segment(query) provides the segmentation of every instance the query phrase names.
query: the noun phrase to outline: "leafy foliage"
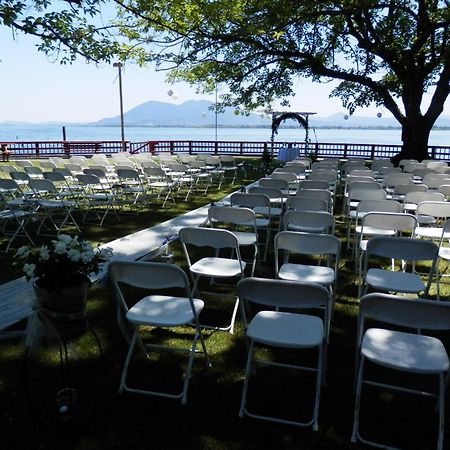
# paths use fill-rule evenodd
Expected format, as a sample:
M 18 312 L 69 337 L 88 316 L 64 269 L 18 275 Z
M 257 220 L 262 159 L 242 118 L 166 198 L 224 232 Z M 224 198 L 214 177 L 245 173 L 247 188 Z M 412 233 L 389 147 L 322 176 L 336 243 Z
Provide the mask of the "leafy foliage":
M 73 62 L 79 55 L 90 61 L 109 61 L 121 52 L 118 40 L 113 36 L 114 28 L 113 22 L 106 25 L 102 23 L 102 5 L 109 2 L 105 0 L 96 1 L 92 0 L 68 0 L 64 1 L 34 0 L 23 1 L 17 0 L 3 0 L 0 4 L 0 24 L 10 27 L 14 34 L 21 33 L 33 35 L 41 39 L 36 48 L 63 64 Z

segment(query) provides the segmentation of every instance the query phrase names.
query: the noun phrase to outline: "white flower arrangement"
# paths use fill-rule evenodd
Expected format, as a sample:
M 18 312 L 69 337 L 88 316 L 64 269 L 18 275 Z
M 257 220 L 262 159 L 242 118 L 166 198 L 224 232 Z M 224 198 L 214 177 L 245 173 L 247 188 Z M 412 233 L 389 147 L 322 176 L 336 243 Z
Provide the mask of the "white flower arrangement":
M 78 239 L 78 236 L 72 237 L 68 235 L 62 234 L 47 245 L 37 248 L 31 248 L 27 246 L 20 247 L 17 251 L 15 257 L 23 263 L 22 269 L 28 280 L 35 278 L 39 279 L 39 286 L 52 291 L 57 291 L 64 287 L 76 285 L 85 282 L 90 274 L 97 274 L 101 269 L 102 264 L 106 262 L 110 259 L 112 252 L 109 248 L 102 249 L 95 247 L 88 241 L 82 241 Z

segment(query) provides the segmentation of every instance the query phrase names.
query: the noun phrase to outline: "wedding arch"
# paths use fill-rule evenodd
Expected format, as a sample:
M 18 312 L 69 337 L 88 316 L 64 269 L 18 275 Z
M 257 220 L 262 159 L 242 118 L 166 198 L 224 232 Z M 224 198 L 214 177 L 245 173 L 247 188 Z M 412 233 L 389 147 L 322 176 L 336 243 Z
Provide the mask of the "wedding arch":
M 272 124 L 271 147 L 271 152 L 273 155 L 273 151 L 275 135 L 278 134 L 278 129 L 282 122 L 286 120 L 296 120 L 300 126 L 302 126 L 305 130 L 305 153 L 307 153 L 309 140 L 309 116 L 317 114 L 314 112 L 290 112 L 272 111 Z

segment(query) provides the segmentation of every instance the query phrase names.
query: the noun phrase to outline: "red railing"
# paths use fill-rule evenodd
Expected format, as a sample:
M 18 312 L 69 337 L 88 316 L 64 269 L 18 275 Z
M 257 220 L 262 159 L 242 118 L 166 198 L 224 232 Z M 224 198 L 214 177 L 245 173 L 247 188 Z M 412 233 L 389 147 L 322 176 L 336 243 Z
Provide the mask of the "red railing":
M 271 142 L 253 141 L 193 141 L 189 140 L 171 141 L 161 141 L 125 142 L 127 150 L 133 154 L 148 152 L 154 154 L 165 152 L 176 153 L 188 153 L 192 154 L 199 153 L 224 154 L 247 156 L 259 156 L 265 151 L 273 152 L 276 156 L 279 148 L 285 143 L 275 141 L 272 146 Z M 11 154 L 11 158 L 46 158 L 54 156 L 67 157 L 74 155 L 81 155 L 90 156 L 96 153 L 114 154 L 122 151 L 122 141 L 27 141 L 0 142 L 0 144 L 7 144 Z M 401 150 L 401 145 L 338 143 L 318 143 L 292 142 L 292 145 L 300 147 L 300 154 L 308 154 L 312 153 L 320 157 L 331 157 L 346 158 L 353 157 L 369 159 L 378 158 L 390 158 Z M 432 158 L 450 160 L 450 146 L 429 146 L 429 154 Z

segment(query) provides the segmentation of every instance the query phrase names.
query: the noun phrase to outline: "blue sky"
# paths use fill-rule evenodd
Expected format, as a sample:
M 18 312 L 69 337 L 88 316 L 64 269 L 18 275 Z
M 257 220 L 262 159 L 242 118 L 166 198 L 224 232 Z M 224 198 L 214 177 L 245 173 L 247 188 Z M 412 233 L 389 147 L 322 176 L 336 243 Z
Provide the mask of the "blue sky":
M 0 70 L 1 94 L 0 121 L 8 120 L 34 122 L 54 121 L 63 122 L 89 122 L 119 114 L 119 86 L 117 76 L 117 69 L 107 64 L 94 65 L 85 63 L 81 58 L 72 65 L 62 65 L 49 59 L 45 54 L 38 52 L 35 45 L 38 40 L 22 34 L 13 39 L 11 30 L 0 26 Z M 179 103 L 192 99 L 207 99 L 214 102 L 213 97 L 197 94 L 193 88 L 181 83 L 174 85 L 166 84 L 164 73 L 155 71 L 152 67 L 140 68 L 128 63 L 123 72 L 123 98 L 125 111 L 149 100 Z M 291 101 L 291 110 L 317 112 L 319 116 L 327 116 L 337 113 L 345 114 L 340 100 L 327 98 L 333 88 L 333 84 L 314 84 L 306 80 L 300 80 L 295 88 L 297 94 Z M 386 117 L 390 115 L 387 110 L 378 108 L 358 109 L 355 115 L 375 117 L 379 111 Z M 444 115 L 450 115 L 450 101 L 447 101 Z M 177 95 L 168 96 L 170 89 Z

